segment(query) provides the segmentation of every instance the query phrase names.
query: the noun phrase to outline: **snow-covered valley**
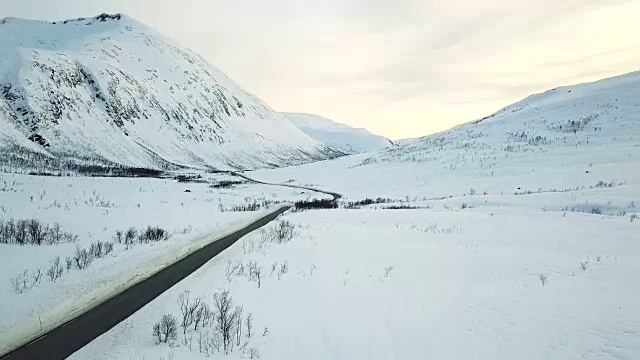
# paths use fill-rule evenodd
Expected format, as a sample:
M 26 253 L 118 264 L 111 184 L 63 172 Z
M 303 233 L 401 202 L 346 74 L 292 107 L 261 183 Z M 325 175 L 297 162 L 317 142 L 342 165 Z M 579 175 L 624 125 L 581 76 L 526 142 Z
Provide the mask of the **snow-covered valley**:
M 354 128 L 317 115 L 301 113 L 281 113 L 286 119 L 290 121 L 308 135 L 332 148 L 348 154 L 352 154 L 377 150 L 383 148 L 392 146 L 393 144 L 389 139 L 372 133 L 365 129 L 359 128 Z
M 263 182 L 319 188 L 343 196 L 333 204 L 327 194 L 304 189 L 255 183 L 231 174 L 200 171 L 163 173 L 164 178 L 110 178 L 0 173 L 0 241 L 0 271 L 0 333 L 0 352 L 61 320 L 74 311 L 162 267 L 189 252 L 286 203 L 322 199 L 336 208 L 305 210 L 302 206 L 290 210 L 262 229 L 249 234 L 130 317 L 74 354 L 71 359 L 382 359 L 640 359 L 640 277 L 640 72 L 592 83 L 559 88 L 524 99 L 488 117 L 435 134 L 374 151 L 296 166 L 242 172 L 245 176 Z M 153 329 L 164 317 L 176 319 L 176 333 L 164 338 Z M 224 337 L 220 301 L 232 297 L 229 307 L 231 341 Z M 299 146 L 322 146 L 293 129 Z M 57 255 L 63 260 L 60 276 L 48 276 Z M 91 261 L 82 265 L 76 260 L 83 249 L 90 249 Z M 182 307 L 187 299 L 199 316 L 186 316 Z M 35 223 L 18 221 L 34 218 L 48 227 L 31 233 Z M 55 222 L 69 235 L 54 241 Z M 166 231 L 160 236 L 147 236 L 148 225 Z M 112 244 L 111 251 L 95 250 L 96 241 Z M 295 155 L 284 163 L 299 163 Z

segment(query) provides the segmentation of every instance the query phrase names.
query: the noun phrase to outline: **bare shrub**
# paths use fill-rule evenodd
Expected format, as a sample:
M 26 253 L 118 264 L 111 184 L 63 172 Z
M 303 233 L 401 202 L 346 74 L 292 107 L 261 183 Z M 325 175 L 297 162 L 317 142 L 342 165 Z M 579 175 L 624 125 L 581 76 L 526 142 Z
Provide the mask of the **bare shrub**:
M 81 270 L 85 269 L 91 264 L 94 259 L 90 252 L 86 249 L 81 248 L 80 246 L 76 246 L 76 250 L 73 259 L 77 268 Z
M 64 234 L 59 223 L 55 222 L 50 228 L 48 234 L 48 239 L 47 243 L 51 245 L 53 244 L 57 244 L 61 242 Z
M 64 268 L 60 259 L 60 256 L 56 256 L 50 263 L 50 266 L 47 271 L 47 277 L 48 275 L 50 281 L 54 282 L 63 275 Z
M 252 359 L 258 359 L 260 358 L 260 354 L 257 348 L 256 347 L 252 347 L 250 348 L 249 349 L 249 358 Z
M 146 243 L 155 242 L 163 240 L 167 240 L 169 237 L 169 233 L 165 230 L 159 227 L 154 227 L 148 226 L 145 230 L 141 231 L 139 235 L 139 243 Z
M 117 230 L 115 235 L 114 236 L 114 240 L 120 244 L 123 242 L 124 235 L 122 231 L 121 230 Z
M 69 256 L 66 256 L 65 259 L 65 265 L 67 272 L 72 268 L 73 264 L 73 258 Z
M 153 335 L 157 343 L 166 343 L 170 340 L 176 339 L 177 335 L 177 320 L 173 315 L 169 314 L 164 314 L 160 321 L 156 323 L 153 327 Z
M 19 274 L 15 277 L 11 279 L 11 287 L 14 293 L 21 294 L 26 290 L 29 289 L 29 272 L 28 270 L 24 270 L 23 272 Z
M 277 222 L 275 226 L 271 231 L 271 238 L 273 242 L 280 244 L 288 242 L 294 237 L 295 227 L 292 223 L 287 220 L 282 220 Z
M 33 271 L 31 274 L 32 283 L 30 287 L 32 287 L 41 282 L 43 274 L 43 271 L 41 267 L 36 268 L 38 269 L 33 270 Z
M 137 235 L 137 231 L 135 228 L 131 227 L 125 233 L 124 241 L 126 246 L 127 246 L 127 249 L 134 244 L 135 239 Z
M 288 264 L 289 263 L 285 260 L 283 264 L 281 264 L 277 275 L 278 275 L 278 279 L 280 279 L 282 275 L 287 274 L 289 269 Z

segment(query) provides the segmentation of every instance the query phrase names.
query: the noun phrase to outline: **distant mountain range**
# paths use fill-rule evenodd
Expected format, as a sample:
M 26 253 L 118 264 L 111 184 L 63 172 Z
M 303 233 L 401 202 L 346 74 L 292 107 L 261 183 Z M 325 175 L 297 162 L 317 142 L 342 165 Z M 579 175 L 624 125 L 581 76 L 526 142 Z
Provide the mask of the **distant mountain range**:
M 317 115 L 302 113 L 280 113 L 286 118 L 308 135 L 332 148 L 348 154 L 360 153 L 375 150 L 377 150 L 394 144 L 389 139 L 372 133 L 365 129 L 361 128 L 354 128 Z
M 218 69 L 196 54 L 178 45 L 152 29 L 123 14 L 103 14 L 95 17 L 51 22 L 5 18 L 0 20 L 0 153 L 0 165 L 6 168 L 53 168 L 92 165 L 114 165 L 163 169 L 185 167 L 226 169 L 272 167 L 297 164 L 343 155 L 308 136 L 256 97 L 241 88 Z

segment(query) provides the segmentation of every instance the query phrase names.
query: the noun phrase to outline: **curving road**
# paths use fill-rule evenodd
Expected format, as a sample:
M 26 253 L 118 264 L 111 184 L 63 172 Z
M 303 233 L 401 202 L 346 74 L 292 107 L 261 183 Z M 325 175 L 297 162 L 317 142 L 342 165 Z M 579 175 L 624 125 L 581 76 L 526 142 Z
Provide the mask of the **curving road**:
M 66 358 L 137 311 L 199 268 L 204 264 L 247 234 L 269 223 L 291 207 L 285 206 L 255 221 L 244 228 L 222 238 L 188 255 L 182 259 L 112 297 L 70 321 L 56 328 L 44 335 L 0 357 L 1 360 L 57 360 Z
M 246 180 L 254 182 L 259 184 L 279 186 L 294 188 L 296 188 L 313 191 L 327 194 L 332 196 L 334 200 L 338 200 L 343 197 L 341 194 L 337 193 L 310 187 L 303 186 L 290 184 L 285 184 L 265 182 L 253 179 L 241 173 L 233 171 L 229 171 L 228 173 L 238 177 L 244 178 Z

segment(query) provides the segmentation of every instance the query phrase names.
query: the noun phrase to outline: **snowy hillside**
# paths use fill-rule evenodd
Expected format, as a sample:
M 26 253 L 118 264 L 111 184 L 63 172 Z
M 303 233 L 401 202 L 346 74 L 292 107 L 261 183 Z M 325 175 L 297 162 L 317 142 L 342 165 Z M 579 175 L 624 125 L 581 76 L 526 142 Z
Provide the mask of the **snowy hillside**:
M 387 138 L 374 134 L 363 128 L 354 128 L 317 115 L 301 113 L 280 113 L 286 118 L 308 135 L 334 149 L 350 154 L 358 153 L 380 149 L 392 145 L 392 142 Z
M 254 176 L 270 181 L 285 181 L 294 179 L 301 183 L 313 183 L 354 197 L 400 197 L 417 194 L 428 197 L 463 195 L 473 188 L 478 192 L 499 193 L 532 192 L 594 186 L 599 181 L 636 183 L 640 182 L 640 104 L 640 71 L 591 83 L 553 89 L 544 93 L 531 96 L 486 118 L 461 125 L 447 131 L 417 139 L 402 141 L 400 145 L 371 154 L 362 154 L 319 164 L 311 164 L 287 169 L 259 172 Z M 366 180 L 366 188 L 356 181 L 345 181 L 346 178 Z
M 69 162 L 85 164 L 117 164 L 134 167 L 163 168 L 179 166 L 230 168 L 250 168 L 296 164 L 333 156 L 334 152 L 307 136 L 257 98 L 242 89 L 219 70 L 200 57 L 146 26 L 124 15 L 103 15 L 97 17 L 51 22 L 5 18 L 0 20 L 0 130 L 1 163 L 6 167 L 41 165 L 55 168 Z

